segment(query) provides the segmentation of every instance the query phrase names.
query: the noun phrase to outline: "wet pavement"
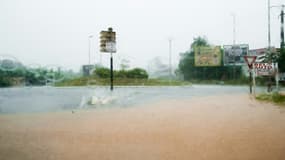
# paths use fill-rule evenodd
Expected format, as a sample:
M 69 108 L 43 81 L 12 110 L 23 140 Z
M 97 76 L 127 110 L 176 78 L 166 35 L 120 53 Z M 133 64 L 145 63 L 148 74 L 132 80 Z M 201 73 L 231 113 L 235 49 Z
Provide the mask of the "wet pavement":
M 246 93 L 250 92 L 248 86 L 234 86 L 212 85 L 195 85 L 191 86 L 161 87 L 116 87 L 112 93 L 108 87 L 67 87 L 32 87 L 10 88 L 4 88 L 0 89 L 0 113 L 8 113 L 43 112 L 50 112 L 66 110 L 81 109 L 85 108 L 86 109 L 100 107 L 127 107 L 141 104 L 142 103 L 148 103 L 165 99 L 173 99 L 198 97 L 225 94 Z M 90 100 L 93 95 L 101 99 L 108 97 L 114 97 L 114 101 L 101 105 L 90 105 Z M 264 88 L 258 88 L 259 92 L 265 90 Z

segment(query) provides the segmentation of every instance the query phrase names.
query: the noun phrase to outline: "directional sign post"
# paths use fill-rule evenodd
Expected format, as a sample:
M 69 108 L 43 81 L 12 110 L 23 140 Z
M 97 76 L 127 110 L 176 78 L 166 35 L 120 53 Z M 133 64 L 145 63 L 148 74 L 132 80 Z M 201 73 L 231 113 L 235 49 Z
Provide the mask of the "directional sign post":
M 250 88 L 250 94 L 252 94 L 252 81 L 253 81 L 255 87 L 255 80 L 256 79 L 252 80 L 252 73 L 253 64 L 255 61 L 257 56 L 244 56 L 244 59 L 247 64 L 249 68 L 249 78 L 250 86 L 249 84 Z
M 100 34 L 100 51 L 103 52 L 111 53 L 110 60 L 110 88 L 112 92 L 113 90 L 113 53 L 116 53 L 116 33 L 115 31 L 114 33 L 112 28 L 108 28 L 108 31 L 101 31 Z

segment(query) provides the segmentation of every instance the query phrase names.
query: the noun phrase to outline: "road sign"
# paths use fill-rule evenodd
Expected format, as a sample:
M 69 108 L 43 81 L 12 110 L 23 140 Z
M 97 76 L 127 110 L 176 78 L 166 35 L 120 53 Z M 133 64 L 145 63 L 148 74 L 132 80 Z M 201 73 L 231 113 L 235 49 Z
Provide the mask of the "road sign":
M 113 32 L 112 28 L 108 28 L 108 31 L 101 31 L 100 34 L 100 51 L 103 52 L 110 52 L 115 53 L 116 51 L 116 47 L 114 46 L 116 43 L 116 32 Z M 113 44 L 109 44 L 108 49 L 107 48 L 107 43 L 111 43 Z M 111 47 L 109 46 L 111 45 Z
M 111 41 L 110 42 L 106 42 L 106 51 L 112 53 L 110 52 L 115 53 L 116 51 L 116 43 Z
M 114 33 L 112 28 L 108 28 L 108 31 L 101 31 L 100 34 L 100 51 L 102 52 L 106 52 L 111 53 L 110 56 L 110 88 L 112 92 L 113 90 L 113 53 L 117 52 L 116 51 L 116 33 L 115 31 Z
M 274 63 L 254 63 L 253 66 L 253 68 L 258 76 L 273 76 L 275 74 L 275 70 L 276 68 Z
M 252 92 L 252 82 L 254 87 L 255 88 L 255 76 L 253 76 L 253 81 L 252 78 L 252 72 L 253 64 L 255 61 L 257 56 L 244 56 L 244 59 L 247 64 L 249 68 L 249 83 L 250 81 L 249 85 L 250 89 L 250 95 Z M 255 93 L 255 89 L 254 90 L 254 95 Z
M 253 64 L 255 61 L 257 56 L 244 56 L 244 60 L 245 60 L 250 70 L 251 68 L 252 70 Z

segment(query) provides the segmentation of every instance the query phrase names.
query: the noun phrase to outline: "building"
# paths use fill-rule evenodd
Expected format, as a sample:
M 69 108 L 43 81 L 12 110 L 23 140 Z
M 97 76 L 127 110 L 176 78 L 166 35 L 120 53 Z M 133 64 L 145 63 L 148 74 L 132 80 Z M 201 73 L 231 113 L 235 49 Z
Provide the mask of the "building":
M 258 48 L 260 49 L 255 49 L 249 50 L 249 55 L 253 56 L 257 56 L 256 62 L 260 62 L 264 61 L 265 58 L 268 51 L 268 48 Z M 272 47 L 271 50 L 272 53 L 277 53 L 277 49 L 274 47 Z
M 95 65 L 84 65 L 83 64 L 82 69 L 83 76 L 90 76 L 91 75 L 93 70 L 95 69 Z

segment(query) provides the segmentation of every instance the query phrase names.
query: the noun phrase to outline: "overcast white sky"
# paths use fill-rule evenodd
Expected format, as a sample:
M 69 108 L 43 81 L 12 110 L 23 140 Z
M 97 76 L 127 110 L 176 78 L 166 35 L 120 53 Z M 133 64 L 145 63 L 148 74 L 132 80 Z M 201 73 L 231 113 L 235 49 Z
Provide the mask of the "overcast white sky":
M 233 18 L 232 13 L 236 14 L 236 39 L 237 43 L 248 43 L 251 49 L 267 47 L 267 0 L 164 0 L 0 0 L 0 54 L 12 55 L 25 64 L 41 64 L 42 66 L 54 64 L 78 70 L 81 65 L 88 63 L 88 35 L 94 35 L 91 46 L 91 62 L 95 63 L 99 62 L 99 31 L 112 27 L 117 33 L 117 47 L 118 51 L 114 56 L 116 64 L 121 58 L 129 59 L 132 66 L 134 66 L 146 68 L 149 61 L 155 57 L 160 56 L 167 60 L 168 56 L 168 38 L 173 37 L 172 50 L 175 65 L 179 60 L 179 53 L 188 50 L 193 38 L 199 36 L 206 36 L 211 44 L 216 45 L 221 45 L 232 44 L 233 38 Z M 272 44 L 276 46 L 280 45 L 280 25 L 278 15 L 280 12 L 280 8 L 273 8 L 271 14 L 271 18 Z M 109 67 L 109 54 L 103 53 L 103 63 Z M 271 0 L 271 5 L 276 5 L 285 4 L 285 0 Z

